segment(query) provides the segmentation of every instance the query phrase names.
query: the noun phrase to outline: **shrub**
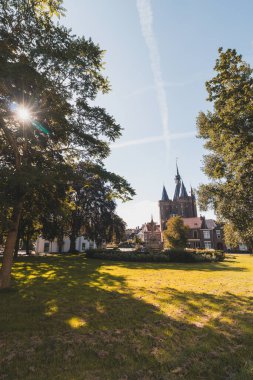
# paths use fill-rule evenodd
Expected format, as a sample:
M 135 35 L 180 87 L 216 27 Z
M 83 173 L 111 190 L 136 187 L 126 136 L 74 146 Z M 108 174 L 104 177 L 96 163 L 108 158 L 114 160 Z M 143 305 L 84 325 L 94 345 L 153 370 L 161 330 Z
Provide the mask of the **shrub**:
M 224 251 L 218 250 L 198 250 L 195 252 L 199 255 L 205 256 L 205 257 L 211 261 L 224 261 L 225 257 L 225 255 Z
M 123 252 L 115 250 L 91 250 L 86 252 L 86 256 L 89 258 L 98 259 L 102 259 L 116 261 L 139 262 L 196 262 L 217 261 L 221 261 L 225 259 L 224 252 L 220 251 L 212 251 L 176 250 L 166 250 L 158 253 L 146 252 L 135 251 L 129 252 Z
M 105 251 L 101 252 L 100 250 L 99 252 L 93 251 L 87 251 L 86 254 L 87 258 L 101 259 L 117 261 L 123 261 L 144 262 L 169 262 L 170 260 L 169 256 L 168 255 L 163 253 L 157 254 L 137 252 L 132 252 L 110 251 Z

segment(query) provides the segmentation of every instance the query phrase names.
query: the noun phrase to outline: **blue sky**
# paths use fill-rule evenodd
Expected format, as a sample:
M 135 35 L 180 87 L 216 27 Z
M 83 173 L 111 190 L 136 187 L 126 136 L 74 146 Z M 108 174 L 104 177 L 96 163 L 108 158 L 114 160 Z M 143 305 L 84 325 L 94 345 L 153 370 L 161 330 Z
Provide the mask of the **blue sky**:
M 236 48 L 248 63 L 253 64 L 253 28 L 252 23 L 253 1 L 249 0 L 87 0 L 65 0 L 66 16 L 61 21 L 79 35 L 90 37 L 105 50 L 105 75 L 109 78 L 112 89 L 109 94 L 99 96 L 96 102 L 107 109 L 124 128 L 122 137 L 112 148 L 111 156 L 106 160 L 107 168 L 125 177 L 135 189 L 137 194 L 133 201 L 118 205 L 118 213 L 132 228 L 149 220 L 152 213 L 158 222 L 158 204 L 164 183 L 171 198 L 173 194 L 176 156 L 182 177 L 187 188 L 197 188 L 200 183 L 206 183 L 207 179 L 201 170 L 204 151 L 202 141 L 196 138 L 196 118 L 199 112 L 207 110 L 210 106 L 206 99 L 205 81 L 212 77 L 218 47 Z M 207 216 L 213 216 L 211 211 Z

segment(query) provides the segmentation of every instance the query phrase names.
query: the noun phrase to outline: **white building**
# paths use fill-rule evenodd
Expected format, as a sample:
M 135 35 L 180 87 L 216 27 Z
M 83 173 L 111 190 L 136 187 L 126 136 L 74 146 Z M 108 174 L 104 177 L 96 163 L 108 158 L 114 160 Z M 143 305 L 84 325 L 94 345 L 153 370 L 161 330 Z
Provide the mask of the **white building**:
M 59 251 L 57 240 L 51 241 L 46 240 L 41 237 L 39 237 L 36 242 L 36 246 L 35 251 L 37 253 L 58 253 Z M 82 252 L 89 249 L 96 248 L 96 246 L 95 242 L 89 241 L 82 236 L 81 236 L 76 239 L 76 245 L 75 247 L 77 251 Z M 69 251 L 70 245 L 70 240 L 67 236 L 64 240 L 62 247 L 62 253 L 66 253 Z

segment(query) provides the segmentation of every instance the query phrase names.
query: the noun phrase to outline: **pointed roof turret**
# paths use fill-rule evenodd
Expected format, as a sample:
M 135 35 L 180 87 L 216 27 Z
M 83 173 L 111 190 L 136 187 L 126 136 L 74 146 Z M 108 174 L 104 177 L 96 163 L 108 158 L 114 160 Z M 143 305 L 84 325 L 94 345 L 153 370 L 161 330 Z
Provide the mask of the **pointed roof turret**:
M 175 180 L 181 180 L 181 175 L 180 177 L 178 166 L 176 161 L 176 173 L 177 171 L 175 178 Z
M 191 196 L 194 201 L 196 199 L 192 186 L 191 187 Z
M 180 194 L 180 198 L 188 198 L 188 195 L 184 184 L 182 180 L 182 182 Z
M 176 173 L 177 171 L 175 178 L 176 186 L 173 199 L 174 201 L 179 198 L 180 194 L 181 184 L 181 176 L 180 176 L 177 163 L 176 164 Z
M 168 201 L 169 199 L 165 186 L 163 186 L 162 197 L 162 199 L 160 200 L 164 201 Z

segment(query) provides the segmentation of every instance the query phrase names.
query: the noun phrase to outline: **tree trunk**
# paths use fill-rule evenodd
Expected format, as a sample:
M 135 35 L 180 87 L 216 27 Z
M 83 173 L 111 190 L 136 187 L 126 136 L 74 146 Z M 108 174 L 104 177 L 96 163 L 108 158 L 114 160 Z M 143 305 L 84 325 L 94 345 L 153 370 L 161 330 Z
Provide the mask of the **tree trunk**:
M 19 233 L 17 235 L 15 247 L 14 253 L 14 257 L 17 258 L 18 256 L 19 246 L 20 242 L 20 238 Z
M 58 251 L 61 255 L 62 253 L 63 244 L 64 242 L 62 238 L 59 238 L 57 242 L 58 244 Z
M 26 255 L 30 255 L 30 248 L 29 250 L 30 246 L 30 242 L 29 235 L 27 235 L 25 243 Z
M 70 238 L 70 244 L 69 253 L 75 253 L 76 251 L 76 243 L 75 245 L 76 241 L 76 237 L 75 235 L 71 235 Z
M 63 245 L 61 241 L 60 243 L 58 240 L 58 253 L 62 254 L 62 245 Z
M 96 241 L 96 245 L 97 249 L 101 249 L 102 247 L 102 239 L 97 239 Z
M 11 225 L 8 232 L 4 250 L 2 266 L 0 272 L 0 288 L 7 288 L 10 286 L 11 272 L 13 260 L 13 255 L 15 248 L 17 237 L 21 212 L 23 204 L 23 199 L 21 198 L 17 203 L 13 210 Z

